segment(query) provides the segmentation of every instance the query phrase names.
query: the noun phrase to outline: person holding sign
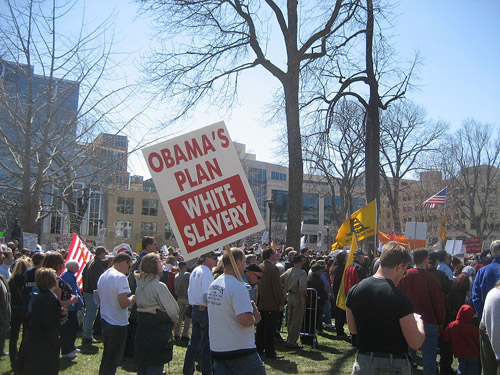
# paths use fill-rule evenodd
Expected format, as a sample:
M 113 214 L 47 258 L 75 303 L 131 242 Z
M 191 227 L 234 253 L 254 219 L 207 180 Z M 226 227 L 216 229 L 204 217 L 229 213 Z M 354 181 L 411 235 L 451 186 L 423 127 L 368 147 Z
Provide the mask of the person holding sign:
M 217 265 L 219 253 L 213 251 L 200 257 L 202 264 L 194 269 L 191 273 L 189 281 L 188 294 L 188 299 L 189 303 L 192 307 L 192 334 L 185 355 L 183 370 L 183 375 L 193 375 L 195 368 L 195 360 L 200 354 L 200 365 L 203 375 L 212 375 L 212 361 L 210 356 L 208 313 L 206 308 L 207 304 L 207 296 L 209 287 L 213 280 L 211 269 Z
M 225 252 L 223 256 L 224 273 L 211 283 L 208 292 L 208 304 L 210 349 L 214 363 L 214 375 L 222 374 L 227 375 L 265 375 L 266 373 L 264 365 L 259 357 L 255 343 L 254 326 L 261 320 L 261 316 L 254 302 L 251 301 L 245 285 L 237 279 L 237 271 L 242 274 L 245 267 L 245 255 L 241 249 L 234 248 Z M 231 251 L 238 270 L 233 269 L 228 251 Z

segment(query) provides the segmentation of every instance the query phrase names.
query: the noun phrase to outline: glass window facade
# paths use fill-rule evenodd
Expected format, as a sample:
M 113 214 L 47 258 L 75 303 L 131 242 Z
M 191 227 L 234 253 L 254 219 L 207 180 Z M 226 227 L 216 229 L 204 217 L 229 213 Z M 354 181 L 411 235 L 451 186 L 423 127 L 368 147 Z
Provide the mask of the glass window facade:
M 271 171 L 271 179 L 275 180 L 286 181 L 286 174 L 284 173 L 273 171 Z
M 132 222 L 130 221 L 119 221 L 115 222 L 115 237 L 124 238 L 131 238 L 132 236 Z
M 175 240 L 175 237 L 173 232 L 172 229 L 171 225 L 168 223 L 166 224 L 165 225 L 165 240 Z
M 153 216 L 157 216 L 158 212 L 158 200 L 154 199 L 143 199 L 142 202 L 142 215 Z
M 258 168 L 250 167 L 248 170 L 248 179 L 250 187 L 253 192 L 259 209 L 263 217 L 266 217 L 265 200 L 268 198 L 266 197 L 267 187 L 266 170 Z
M 117 204 L 117 213 L 122 214 L 133 214 L 134 198 L 132 198 L 118 197 Z
M 287 191 L 277 190 L 272 190 L 272 197 L 274 204 L 272 214 L 273 219 L 278 222 L 286 222 L 287 220 L 288 193 Z
M 156 236 L 157 232 L 157 223 L 155 222 L 141 222 L 141 237 L 148 236 Z
M 302 219 L 305 224 L 319 224 L 319 194 L 312 194 L 304 193 L 302 201 Z
M 100 211 L 101 193 L 94 192 L 91 196 L 89 201 L 88 216 L 88 235 L 98 236 L 98 234 L 100 215 Z

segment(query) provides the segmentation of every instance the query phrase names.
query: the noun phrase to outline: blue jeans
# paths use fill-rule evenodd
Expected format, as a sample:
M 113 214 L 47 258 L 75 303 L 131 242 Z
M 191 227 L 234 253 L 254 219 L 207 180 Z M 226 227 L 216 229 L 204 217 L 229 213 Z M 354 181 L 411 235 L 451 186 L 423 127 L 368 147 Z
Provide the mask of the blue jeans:
M 207 310 L 201 311 L 199 310 L 199 306 L 193 306 L 192 311 L 192 331 L 191 338 L 188 345 L 185 356 L 183 368 L 183 375 L 193 375 L 195 370 L 195 359 L 199 356 L 202 375 L 212 375 L 212 360 L 210 351 L 209 336 L 209 323 Z
M 103 338 L 103 343 L 104 349 L 102 354 L 102 358 L 99 371 L 99 375 L 114 375 L 118 366 L 120 363 L 123 356 L 127 334 L 127 326 L 118 326 L 109 324 L 102 318 Z
M 458 359 L 458 365 L 457 374 L 460 375 L 478 375 L 479 371 L 479 358 L 461 358 L 463 359 Z
M 436 375 L 437 368 L 436 364 L 437 352 L 438 336 L 439 330 L 437 325 L 429 323 L 424 323 L 426 337 L 421 349 L 423 362 L 423 375 Z M 412 358 L 414 358 L 416 351 L 410 348 L 409 349 Z
M 222 360 L 214 359 L 214 375 L 266 375 L 265 367 L 260 358 L 257 352 L 230 360 Z
M 138 366 L 138 370 L 137 375 L 162 375 L 164 366 L 162 365 L 158 366 L 147 366 L 149 367 L 143 366 Z
M 329 299 L 328 299 L 324 301 L 323 310 L 323 322 L 326 326 L 326 324 L 331 324 L 331 317 L 332 319 L 331 310 L 331 303 Z
M 85 305 L 85 312 L 83 324 L 82 337 L 83 338 L 89 339 L 93 337 L 93 325 L 97 315 L 97 311 L 98 307 L 95 303 L 93 293 L 83 292 L 84 299 Z

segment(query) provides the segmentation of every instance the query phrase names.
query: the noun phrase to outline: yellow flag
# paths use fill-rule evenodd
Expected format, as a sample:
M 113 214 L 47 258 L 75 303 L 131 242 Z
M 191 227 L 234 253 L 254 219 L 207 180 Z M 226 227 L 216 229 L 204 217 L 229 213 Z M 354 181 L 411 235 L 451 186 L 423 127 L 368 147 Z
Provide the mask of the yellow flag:
M 342 224 L 338 231 L 336 238 L 336 242 L 341 246 L 346 246 L 352 242 L 353 235 L 352 231 L 356 232 L 357 241 L 360 241 L 368 237 L 375 235 L 377 228 L 376 218 L 377 214 L 376 200 L 373 200 L 372 202 L 356 211 Z
M 344 286 L 345 271 L 349 265 L 353 263 L 354 259 L 354 252 L 357 250 L 358 246 L 356 238 L 356 235 L 352 236 L 352 240 L 349 253 L 347 258 L 346 261 L 344 271 L 338 293 L 336 303 L 337 307 L 343 310 L 346 310 L 345 302 L 346 298 Z

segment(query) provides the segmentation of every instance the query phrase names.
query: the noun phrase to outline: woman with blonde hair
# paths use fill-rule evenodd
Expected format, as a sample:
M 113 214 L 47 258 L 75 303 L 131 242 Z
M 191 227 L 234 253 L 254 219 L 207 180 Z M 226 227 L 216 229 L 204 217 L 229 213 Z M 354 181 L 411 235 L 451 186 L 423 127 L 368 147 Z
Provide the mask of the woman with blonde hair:
M 173 353 L 172 328 L 178 319 L 179 308 L 177 303 L 166 285 L 158 280 L 163 273 L 162 264 L 159 255 L 155 253 L 149 253 L 143 257 L 140 266 L 140 272 L 134 271 L 137 282 L 136 296 L 137 312 L 137 328 L 134 349 L 134 358 L 138 366 L 138 375 L 162 375 L 164 364 L 171 361 Z
M 27 306 L 27 302 L 22 292 L 26 278 L 25 272 L 33 266 L 30 258 L 23 256 L 17 260 L 12 273 L 8 281 L 8 283 L 11 295 L 11 318 L 10 322 L 11 328 L 10 332 L 9 353 L 10 360 L 13 371 L 17 371 L 17 362 L 16 358 L 18 350 L 17 347 L 17 343 L 21 327 L 23 327 L 23 331 L 26 330 L 28 321 L 26 320 Z

